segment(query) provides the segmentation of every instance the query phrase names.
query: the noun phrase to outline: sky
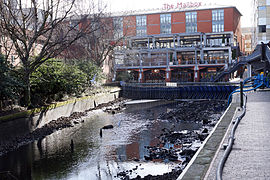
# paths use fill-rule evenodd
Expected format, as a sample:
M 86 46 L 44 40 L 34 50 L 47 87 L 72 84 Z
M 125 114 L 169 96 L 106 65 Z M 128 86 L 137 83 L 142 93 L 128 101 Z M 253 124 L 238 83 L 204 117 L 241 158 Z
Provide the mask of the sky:
M 236 6 L 237 8 L 243 16 L 241 18 L 241 26 L 244 27 L 251 27 L 252 25 L 252 17 L 254 16 L 252 4 L 253 0 L 103 0 L 106 5 L 107 3 L 107 7 L 109 11 L 114 12 L 125 11 L 136 10 L 145 9 L 162 8 L 164 3 L 165 4 L 172 4 L 176 5 L 177 3 L 194 2 L 202 2 L 202 4 L 207 4 L 214 7 L 219 5 Z

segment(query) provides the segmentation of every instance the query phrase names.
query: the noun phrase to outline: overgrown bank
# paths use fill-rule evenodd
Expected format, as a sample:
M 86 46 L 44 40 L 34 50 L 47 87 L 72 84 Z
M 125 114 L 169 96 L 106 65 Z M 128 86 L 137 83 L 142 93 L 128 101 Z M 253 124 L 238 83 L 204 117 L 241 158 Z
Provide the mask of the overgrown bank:
M 93 89 L 93 83 L 97 82 L 103 78 L 102 70 L 89 61 L 85 60 L 72 60 L 66 61 L 58 59 L 51 59 L 45 62 L 36 69 L 30 76 L 31 96 L 31 102 L 30 106 L 27 106 L 25 100 L 25 89 L 26 83 L 24 79 L 24 73 L 21 67 L 13 67 L 4 56 L 0 56 L 0 116 L 12 112 L 20 111 L 21 109 L 38 107 L 50 104 L 56 101 L 66 100 L 69 97 L 77 97 L 86 94 L 90 94 Z

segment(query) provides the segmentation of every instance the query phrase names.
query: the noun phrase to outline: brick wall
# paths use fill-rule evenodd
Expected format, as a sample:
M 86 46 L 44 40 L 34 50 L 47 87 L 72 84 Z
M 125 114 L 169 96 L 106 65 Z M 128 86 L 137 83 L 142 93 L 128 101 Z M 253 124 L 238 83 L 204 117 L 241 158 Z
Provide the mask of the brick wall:
M 149 14 L 151 15 L 147 15 L 147 33 L 148 35 L 155 34 L 160 34 L 160 15 L 158 14 Z
M 197 31 L 200 32 L 209 33 L 207 32 L 212 32 L 212 11 L 210 10 L 205 10 L 201 11 L 198 11 L 197 14 Z
M 184 33 L 186 31 L 185 22 L 185 12 L 175 12 L 177 13 L 172 13 L 171 16 L 172 19 L 171 22 L 172 23 L 171 28 L 172 33 Z

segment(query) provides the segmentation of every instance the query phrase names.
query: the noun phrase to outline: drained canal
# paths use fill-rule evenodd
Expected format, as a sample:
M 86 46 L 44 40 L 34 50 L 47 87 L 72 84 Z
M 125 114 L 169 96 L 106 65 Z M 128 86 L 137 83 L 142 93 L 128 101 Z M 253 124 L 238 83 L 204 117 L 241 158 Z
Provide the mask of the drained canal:
M 127 104 L 123 110 L 116 113 L 109 108 L 91 111 L 84 117 L 80 121 L 84 122 L 78 124 L 73 127 L 57 131 L 41 140 L 25 145 L 14 151 L 0 157 L 0 173 L 7 173 L 6 177 L 14 177 L 21 179 L 47 180 L 52 179 L 112 179 L 137 178 L 149 175 L 153 176 L 166 174 L 177 170 L 179 174 L 211 130 L 225 109 L 224 102 L 220 101 L 208 101 L 201 101 L 188 102 L 178 101 L 157 101 L 145 103 L 140 102 Z M 113 125 L 113 129 L 102 129 L 102 138 L 99 129 L 107 125 Z

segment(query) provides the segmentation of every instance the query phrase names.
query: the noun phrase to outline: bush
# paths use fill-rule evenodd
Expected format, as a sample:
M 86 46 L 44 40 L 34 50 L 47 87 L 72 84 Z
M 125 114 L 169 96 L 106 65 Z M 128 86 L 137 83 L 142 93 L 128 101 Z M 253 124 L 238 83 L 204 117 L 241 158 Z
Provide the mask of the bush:
M 5 102 L 10 101 L 12 101 L 11 105 L 12 104 L 14 104 L 14 101 L 18 100 L 20 97 L 21 92 L 23 85 L 21 81 L 19 79 L 16 72 L 12 66 L 3 55 L 0 55 L 0 109 L 2 109 L 4 105 L 5 107 Z
M 83 60 L 69 60 L 69 64 L 77 66 L 79 69 L 87 75 L 87 81 L 90 82 L 94 77 L 95 76 L 96 76 L 95 81 L 99 81 L 103 78 L 104 78 L 102 73 L 102 69 L 97 66 L 93 63 L 91 61 L 82 59 Z
M 60 100 L 65 94 L 70 95 L 79 95 L 85 91 L 89 84 L 88 81 L 88 75 L 79 69 L 78 66 L 65 64 L 60 60 L 55 59 L 51 59 L 42 64 L 31 76 L 30 83 L 31 81 L 31 91 L 33 103 L 34 105 L 52 101 L 53 100 Z

